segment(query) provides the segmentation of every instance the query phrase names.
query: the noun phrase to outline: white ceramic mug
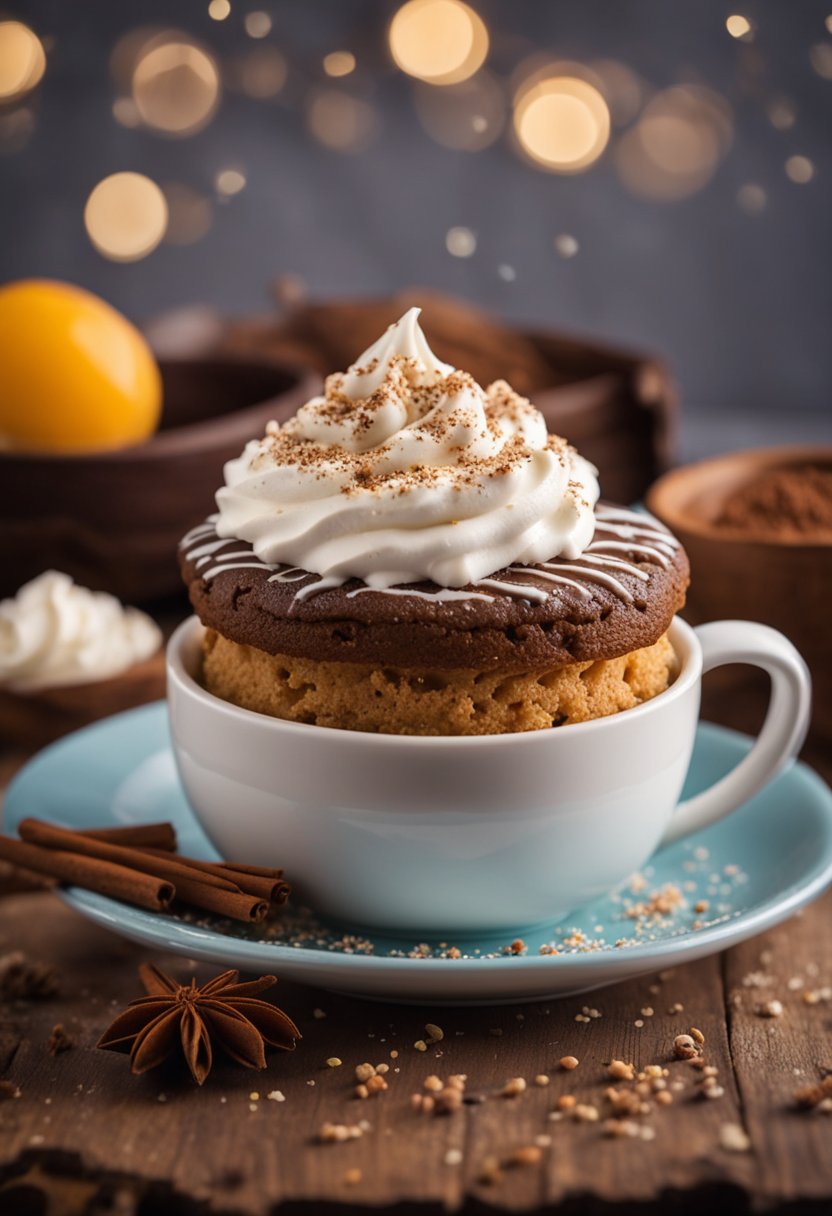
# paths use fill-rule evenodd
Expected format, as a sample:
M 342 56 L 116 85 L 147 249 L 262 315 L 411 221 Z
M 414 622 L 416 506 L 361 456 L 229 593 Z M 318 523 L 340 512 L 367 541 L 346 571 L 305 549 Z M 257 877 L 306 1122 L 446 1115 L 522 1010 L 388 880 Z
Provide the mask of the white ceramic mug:
M 207 692 L 199 683 L 202 625 L 193 617 L 174 633 L 168 648 L 168 693 L 174 752 L 187 795 L 202 826 L 225 858 L 284 867 L 302 902 L 351 925 L 428 935 L 509 930 L 557 920 L 583 903 L 604 894 L 642 866 L 656 848 L 717 821 L 761 789 L 799 749 L 809 722 L 810 682 L 805 663 L 785 636 L 757 622 L 723 621 L 693 629 L 677 618 L 669 634 L 681 668 L 672 686 L 648 702 L 612 716 L 550 730 L 475 737 L 412 737 L 347 731 L 283 721 L 236 707 Z M 768 671 L 773 685 L 766 722 L 750 753 L 732 772 L 703 793 L 677 805 L 693 749 L 703 672 L 727 663 L 750 663 Z

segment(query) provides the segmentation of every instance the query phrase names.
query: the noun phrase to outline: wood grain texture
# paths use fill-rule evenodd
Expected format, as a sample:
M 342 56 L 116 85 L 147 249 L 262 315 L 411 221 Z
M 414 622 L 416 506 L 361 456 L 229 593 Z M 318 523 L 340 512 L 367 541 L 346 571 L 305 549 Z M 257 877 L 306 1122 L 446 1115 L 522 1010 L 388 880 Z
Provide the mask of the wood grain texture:
M 0 1102 L 0 1212 L 47 1210 L 24 1203 L 50 1195 L 53 1210 L 70 1214 L 117 1204 L 121 1216 L 214 1213 L 260 1216 L 273 1211 L 340 1211 L 403 1207 L 417 1211 L 619 1211 L 702 1210 L 703 1202 L 729 1204 L 732 1210 L 822 1210 L 832 1197 L 832 1117 L 791 1110 L 792 1092 L 832 1059 L 829 1002 L 806 1005 L 790 979 L 801 978 L 815 992 L 832 980 L 830 897 L 786 925 L 729 953 L 675 971 L 550 1004 L 474 1009 L 415 1008 L 359 1002 L 285 983 L 274 998 L 297 1021 L 305 1038 L 294 1054 L 271 1053 L 265 1074 L 219 1063 L 202 1090 L 176 1064 L 138 1078 L 130 1075 L 126 1057 L 96 1051 L 95 1042 L 119 1008 L 140 991 L 135 969 L 147 952 L 81 920 L 49 892 L 0 899 L 0 953 L 22 949 L 30 960 L 56 964 L 64 978 L 62 991 L 55 999 L 0 1005 L 0 1074 L 21 1088 L 21 1097 Z M 639 1121 L 655 1129 L 655 1139 L 605 1137 L 607 1064 L 613 1059 L 667 1065 L 674 1102 Z M 466 1104 L 450 1116 L 416 1114 L 409 1101 L 430 1074 L 467 1073 Z M 724 1095 L 710 1102 L 699 1095 L 696 1069 L 674 1058 L 673 1038 L 693 1026 L 704 1032 L 706 1061 L 717 1067 Z M 354 1098 L 354 1067 L 363 1061 L 389 1063 L 388 1092 L 363 1101 Z M 505 1167 L 496 1182 L 482 1180 L 490 1158 L 500 1163 L 541 1135 L 550 1137 L 537 1165 Z M 602 1112 L 596 1124 L 548 1118 L 560 1095 L 568 1093 Z M 322 1123 L 366 1121 L 371 1125 L 360 1140 L 322 1145 L 317 1137 Z M 720 1147 L 720 1130 L 727 1122 L 747 1129 L 752 1151 L 734 1154 Z M 211 969 L 155 954 L 154 960 L 180 978 L 210 976 Z M 48 1040 L 54 1024 L 61 1022 L 75 1046 L 58 1056 L 49 1055 Z M 423 1053 L 414 1048 L 428 1021 L 443 1027 L 444 1038 Z M 760 1018 L 755 1005 L 776 996 L 787 1010 L 781 1019 Z M 499 1096 L 507 1080 L 521 1075 L 529 1085 L 517 1098 Z M 563 1072 L 556 1062 L 569 1053 L 581 1060 L 576 1071 Z M 758 971 L 772 979 L 768 989 L 742 982 Z M 602 1015 L 577 1023 L 584 1006 Z M 551 1077 L 546 1088 L 532 1083 L 540 1072 Z M 357 1168 L 362 1178 L 351 1185 L 347 1172 Z M 340 1068 L 325 1065 L 331 1055 L 344 1061 Z M 268 1100 L 266 1094 L 280 1090 L 285 1101 Z

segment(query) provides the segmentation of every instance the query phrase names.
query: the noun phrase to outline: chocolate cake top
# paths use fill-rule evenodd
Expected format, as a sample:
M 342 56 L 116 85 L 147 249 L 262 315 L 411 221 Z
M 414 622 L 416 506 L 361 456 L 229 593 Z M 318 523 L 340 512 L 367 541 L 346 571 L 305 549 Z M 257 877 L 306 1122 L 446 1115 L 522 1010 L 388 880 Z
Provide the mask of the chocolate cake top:
M 193 606 L 203 623 L 230 639 L 268 652 L 315 659 L 407 667 L 524 671 L 613 657 L 656 643 L 683 604 L 689 579 L 688 560 L 678 540 L 651 516 L 608 504 L 598 504 L 593 538 L 578 558 L 510 566 L 460 588 L 441 587 L 429 581 L 376 589 L 355 578 L 340 584 L 294 566 L 261 562 L 247 542 L 217 537 L 214 515 L 186 535 L 180 546 L 180 564 Z

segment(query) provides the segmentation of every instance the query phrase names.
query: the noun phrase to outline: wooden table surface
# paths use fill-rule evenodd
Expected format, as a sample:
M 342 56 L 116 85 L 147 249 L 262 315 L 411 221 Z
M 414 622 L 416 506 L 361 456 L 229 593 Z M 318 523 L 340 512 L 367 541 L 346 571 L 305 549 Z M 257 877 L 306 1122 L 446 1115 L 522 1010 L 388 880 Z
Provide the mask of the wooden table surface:
M 832 894 L 777 929 L 717 956 L 681 968 L 580 996 L 547 1003 L 476 1009 L 396 1006 L 359 1001 L 281 982 L 273 997 L 298 1023 L 304 1038 L 294 1054 L 272 1053 L 263 1074 L 217 1063 L 202 1090 L 175 1063 L 141 1077 L 131 1076 L 126 1056 L 98 1051 L 94 1045 L 119 1008 L 141 993 L 136 967 L 149 957 L 183 981 L 208 979 L 215 969 L 146 951 L 86 922 L 49 891 L 0 897 L 0 985 L 11 954 L 22 953 L 26 966 L 54 968 L 60 988 L 53 996 L 0 1001 L 0 1077 L 10 1083 L 0 1101 L 0 1214 L 10 1216 L 114 1213 L 118 1216 L 223 1216 L 392 1210 L 410 1213 L 508 1211 L 583 1213 L 720 1212 L 832 1212 L 832 1114 L 795 1109 L 794 1092 L 832 1071 Z M 633 1135 L 611 1135 L 608 1064 L 613 1060 L 665 1067 L 672 1102 L 622 1122 Z M 451 1115 L 414 1112 L 411 1100 L 430 1075 L 466 1074 L 465 1103 Z M 705 1036 L 704 1061 L 717 1070 L 718 1097 L 702 1097 L 702 1072 L 674 1056 L 674 1038 L 694 1026 Z M 388 1091 L 362 1101 L 354 1096 L 356 1065 L 388 1063 Z M 360 1124 L 361 1135 L 342 1144 L 319 1141 L 324 1123 Z M 596 1121 L 583 1121 L 555 1108 L 564 1094 L 599 1113 Z M 414 1048 L 429 1022 L 441 1027 L 445 1036 L 425 1053 Z M 73 1045 L 53 1056 L 48 1043 L 54 1027 L 61 1024 Z M 517 1076 L 527 1081 L 525 1092 L 508 1098 L 500 1091 Z M 0 782 L 9 777 L 20 757 L 0 756 Z M 770 1000 L 782 1003 L 782 1015 L 764 1018 L 759 1012 Z M 570 1054 L 581 1061 L 575 1071 L 562 1071 L 557 1061 Z M 515 1152 L 535 1160 L 512 1165 Z

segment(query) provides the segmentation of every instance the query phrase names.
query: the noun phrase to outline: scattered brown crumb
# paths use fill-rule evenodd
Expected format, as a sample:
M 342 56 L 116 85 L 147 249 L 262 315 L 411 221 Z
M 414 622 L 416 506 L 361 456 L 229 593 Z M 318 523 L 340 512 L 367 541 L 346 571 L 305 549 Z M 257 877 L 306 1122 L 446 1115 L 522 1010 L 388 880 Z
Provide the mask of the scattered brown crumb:
M 13 951 L 0 957 L 0 999 L 8 1001 L 52 998 L 58 991 L 60 986 L 59 975 L 55 969 L 44 963 L 29 961 L 23 951 Z
M 697 1055 L 699 1050 L 692 1036 L 685 1034 L 678 1034 L 674 1040 L 674 1051 L 677 1058 L 682 1059 L 690 1059 Z
M 435 1105 L 435 1100 L 430 1094 L 424 1095 L 417 1092 L 411 1095 L 410 1102 L 411 1108 L 415 1111 L 427 1114 L 433 1112 Z
M 690 1027 L 689 1033 L 691 1037 L 697 1045 L 702 1046 L 705 1044 L 705 1037 L 701 1030 L 695 1027 Z
M 432 1043 L 442 1041 L 444 1038 L 444 1032 L 442 1028 L 437 1025 L 432 1023 L 427 1023 L 424 1028 L 428 1037 L 428 1042 Z
M 647 900 L 638 902 L 627 909 L 626 914 L 629 918 L 654 923 L 668 917 L 672 916 L 684 902 L 684 897 L 680 889 L 675 884 L 669 883 L 660 889 L 650 893 Z
M 376 1068 L 371 1064 L 367 1062 L 355 1066 L 355 1077 L 358 1082 L 364 1083 L 376 1074 Z
M 579 1059 L 573 1056 L 563 1056 L 559 1062 L 559 1066 L 566 1071 L 570 1071 L 576 1069 L 579 1065 Z
M 71 1049 L 74 1045 L 74 1041 L 67 1033 L 62 1024 L 56 1024 L 53 1028 L 48 1043 L 48 1050 L 51 1056 L 56 1056 Z
M 755 1012 L 759 1017 L 768 1018 L 777 1018 L 783 1015 L 784 1011 L 784 1007 L 780 1001 L 775 998 L 759 1004 L 755 1007 Z
M 537 1074 L 534 1079 L 534 1084 L 539 1087 L 545 1087 L 549 1085 L 550 1081 L 550 1077 L 546 1074 Z
M 509 945 L 509 950 L 512 955 L 521 955 L 527 952 L 527 946 L 523 939 L 517 938 Z
M 613 1087 L 608 1087 L 604 1095 L 611 1106 L 615 1116 L 634 1116 L 646 1113 L 649 1108 L 643 1101 L 641 1096 L 633 1090 Z
M 535 1145 L 527 1145 L 515 1149 L 510 1155 L 507 1161 L 507 1165 L 520 1167 L 536 1165 L 542 1160 L 542 1152 L 541 1148 Z
M 355 1088 L 355 1096 L 359 1099 L 363 1100 L 369 1098 L 369 1091 L 365 1084 L 358 1084 Z
M 795 1104 L 801 1109 L 812 1109 L 817 1107 L 828 1098 L 832 1097 L 832 1074 L 824 1077 L 820 1082 L 799 1088 L 793 1095 Z
M 362 1171 L 358 1168 L 353 1168 L 349 1169 L 344 1173 L 343 1180 L 345 1184 L 351 1186 L 359 1184 L 362 1179 Z
M 412 1109 L 425 1114 L 436 1113 L 437 1115 L 454 1113 L 460 1109 L 463 1103 L 465 1087 L 467 1078 L 464 1074 L 453 1074 L 444 1081 L 434 1074 L 425 1078 L 423 1085 L 429 1092 L 425 1094 L 415 1093 L 411 1095 L 410 1104 Z
M 502 1096 L 508 1098 L 515 1097 L 526 1091 L 527 1086 L 525 1079 L 521 1077 L 515 1077 L 507 1081 L 501 1092 Z
M 607 1070 L 610 1077 L 620 1080 L 633 1080 L 635 1075 L 634 1066 L 623 1061 L 615 1059 L 608 1066 Z
M 21 1097 L 21 1090 L 16 1084 L 8 1080 L 4 1079 L 0 1081 L 0 1101 L 15 1099 Z
M 596 1107 L 590 1104 L 577 1104 L 574 1108 L 573 1113 L 573 1117 L 576 1121 L 583 1122 L 596 1122 L 599 1118 L 599 1113 Z
M 576 1105 L 577 1100 L 573 1095 L 565 1094 L 558 1097 L 556 1105 L 558 1110 L 565 1111 L 573 1109 Z
M 746 1132 L 738 1123 L 725 1123 L 720 1128 L 719 1139 L 721 1149 L 730 1152 L 748 1152 L 751 1148 L 751 1142 Z
M 612 1138 L 635 1137 L 639 1135 L 640 1129 L 638 1124 L 632 1120 L 628 1119 L 618 1119 L 614 1118 L 605 1120 L 602 1130 L 604 1135 Z
M 669 1090 L 666 1089 L 655 1092 L 654 1099 L 657 1104 L 664 1105 L 669 1105 L 673 1103 L 673 1097 Z
M 352 1139 L 360 1138 L 363 1134 L 363 1128 L 357 1124 L 342 1124 L 324 1122 L 319 1130 L 318 1139 L 323 1143 L 343 1142 Z
M 331 1068 L 336 1068 L 342 1066 L 342 1060 L 337 1057 L 329 1057 L 326 1061 L 327 1066 Z
M 479 1180 L 482 1185 L 491 1186 L 496 1185 L 501 1181 L 503 1176 L 499 1161 L 494 1157 L 486 1157 L 483 1161 L 479 1176 Z
M 422 1052 L 427 1051 L 427 1044 L 424 1040 L 420 1039 L 415 1041 L 413 1045 L 416 1050 Z
M 463 1091 L 453 1086 L 447 1085 L 439 1094 L 436 1099 L 437 1107 L 437 1113 L 444 1114 L 451 1114 L 460 1109 L 463 1103 Z

